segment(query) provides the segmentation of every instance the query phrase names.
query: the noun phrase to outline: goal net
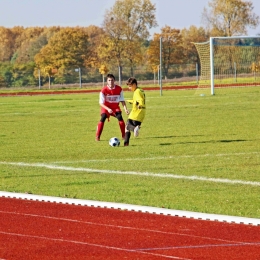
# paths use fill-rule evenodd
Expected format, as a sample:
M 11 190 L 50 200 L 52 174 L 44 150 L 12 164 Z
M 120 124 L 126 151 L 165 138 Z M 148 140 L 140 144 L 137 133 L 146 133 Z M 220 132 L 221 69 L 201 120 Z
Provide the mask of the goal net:
M 211 94 L 214 95 L 216 91 L 222 90 L 227 88 L 251 86 L 260 86 L 260 37 L 237 36 L 235 37 L 211 37 L 210 41 L 202 43 L 194 43 L 200 59 L 200 67 L 199 88 L 210 89 Z

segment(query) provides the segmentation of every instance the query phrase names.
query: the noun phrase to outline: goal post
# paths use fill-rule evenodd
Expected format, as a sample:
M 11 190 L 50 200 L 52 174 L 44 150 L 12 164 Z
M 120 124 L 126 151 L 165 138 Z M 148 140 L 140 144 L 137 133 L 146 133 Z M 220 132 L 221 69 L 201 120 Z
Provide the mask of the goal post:
M 194 43 L 198 53 L 200 61 L 200 70 L 199 87 L 204 88 L 210 88 L 211 95 L 214 95 L 216 89 L 247 86 L 260 86 L 260 36 L 233 36 L 231 37 L 210 37 L 210 41 L 201 43 Z

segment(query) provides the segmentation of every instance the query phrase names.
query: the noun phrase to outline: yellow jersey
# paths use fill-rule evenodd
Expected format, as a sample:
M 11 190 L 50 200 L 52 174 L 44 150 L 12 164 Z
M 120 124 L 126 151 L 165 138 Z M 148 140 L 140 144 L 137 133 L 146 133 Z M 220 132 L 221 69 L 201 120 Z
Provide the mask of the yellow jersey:
M 131 105 L 132 103 L 132 109 L 130 113 L 128 118 L 136 121 L 143 122 L 143 121 L 145 117 L 146 110 L 145 95 L 144 91 L 138 87 L 137 87 L 134 92 L 132 100 L 127 100 Z

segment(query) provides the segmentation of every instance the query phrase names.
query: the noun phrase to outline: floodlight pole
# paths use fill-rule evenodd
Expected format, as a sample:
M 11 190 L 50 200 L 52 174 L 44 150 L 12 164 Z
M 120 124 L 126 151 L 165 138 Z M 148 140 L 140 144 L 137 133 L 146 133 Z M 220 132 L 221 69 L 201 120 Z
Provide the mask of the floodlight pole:
M 160 37 L 160 81 L 159 79 L 160 83 L 160 94 L 162 97 L 162 37 Z
M 158 68 L 158 85 L 160 85 L 160 66 L 159 64 L 157 70 Z

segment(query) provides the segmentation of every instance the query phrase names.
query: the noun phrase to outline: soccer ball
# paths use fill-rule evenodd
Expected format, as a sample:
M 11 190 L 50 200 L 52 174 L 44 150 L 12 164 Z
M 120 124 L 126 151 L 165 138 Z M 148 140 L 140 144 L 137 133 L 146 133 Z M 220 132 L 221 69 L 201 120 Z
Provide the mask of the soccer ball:
M 111 147 L 115 147 L 120 145 L 120 140 L 116 137 L 114 137 L 109 140 L 109 144 Z

